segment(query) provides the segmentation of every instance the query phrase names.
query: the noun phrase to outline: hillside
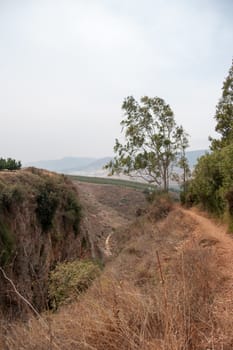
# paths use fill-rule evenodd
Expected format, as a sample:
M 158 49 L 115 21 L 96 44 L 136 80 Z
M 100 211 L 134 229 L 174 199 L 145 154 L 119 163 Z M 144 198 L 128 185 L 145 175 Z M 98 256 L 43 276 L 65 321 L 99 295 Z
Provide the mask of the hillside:
M 85 227 L 92 235 L 92 248 L 101 253 L 105 267 L 103 271 L 86 293 L 70 304 L 62 307 L 54 314 L 42 314 L 40 320 L 32 318 L 29 324 L 2 325 L 0 343 L 5 350 L 22 349 L 55 349 L 136 350 L 170 350 L 185 349 L 189 350 L 220 349 L 230 350 L 233 346 L 232 316 L 231 311 L 233 297 L 232 293 L 233 277 L 232 262 L 233 252 L 233 242 L 230 236 L 226 236 L 226 227 L 218 224 L 198 212 L 185 210 L 164 197 L 158 198 L 154 204 L 146 209 L 146 203 L 141 196 L 142 192 L 109 185 L 90 184 L 75 182 L 85 214 Z
M 69 180 L 63 176 L 32 168 L 9 172 L 0 172 L 0 266 L 6 274 L 14 283 L 18 291 L 38 310 L 44 310 L 47 306 L 48 301 L 47 297 L 48 279 L 50 271 L 56 264 L 65 260 L 71 260 L 85 254 L 90 255 L 88 236 L 81 229 L 80 223 L 81 219 L 81 209 L 78 199 L 77 190 Z M 16 294 L 12 292 L 12 287 L 0 271 L 0 314 L 4 313 L 8 318 L 22 316 L 27 309 Z M 86 249 L 82 246 L 85 240 Z

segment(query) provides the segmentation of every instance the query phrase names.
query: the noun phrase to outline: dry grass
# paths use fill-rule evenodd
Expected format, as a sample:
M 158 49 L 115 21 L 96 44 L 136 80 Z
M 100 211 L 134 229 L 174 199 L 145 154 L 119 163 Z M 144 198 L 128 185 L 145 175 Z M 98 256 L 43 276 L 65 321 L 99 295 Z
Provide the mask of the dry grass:
M 138 220 L 128 233 L 128 241 L 125 237 L 125 247 L 116 259 L 109 264 L 103 274 L 77 302 L 65 307 L 55 314 L 43 315 L 46 325 L 33 318 L 26 324 L 13 324 L 7 328 L 2 325 L 0 344 L 4 350 L 34 350 L 70 349 L 87 350 L 208 350 L 229 350 L 233 348 L 233 339 L 232 320 L 229 310 L 225 309 L 224 318 L 217 312 L 221 287 L 227 282 L 219 268 L 221 258 L 216 259 L 214 246 L 202 247 L 197 240 L 187 239 L 188 230 L 193 230 L 195 223 L 178 211 L 174 211 L 161 223 L 155 226 L 147 220 Z M 156 258 L 156 249 L 159 254 L 160 264 Z M 187 244 L 182 244 L 185 238 Z
M 102 277 L 88 292 L 79 303 L 74 304 L 50 318 L 48 326 L 41 325 L 37 320 L 33 319 L 23 327 L 19 325 L 12 325 L 11 330 L 6 333 L 4 349 L 81 349 L 96 349 L 100 350 L 133 349 L 165 349 L 169 350 L 188 349 L 220 349 L 219 334 L 213 312 L 214 296 L 220 280 L 220 276 L 216 275 L 214 263 L 210 253 L 193 246 L 180 255 L 171 269 L 163 277 L 166 281 L 153 286 L 145 294 L 131 282 L 118 280 L 109 273 Z

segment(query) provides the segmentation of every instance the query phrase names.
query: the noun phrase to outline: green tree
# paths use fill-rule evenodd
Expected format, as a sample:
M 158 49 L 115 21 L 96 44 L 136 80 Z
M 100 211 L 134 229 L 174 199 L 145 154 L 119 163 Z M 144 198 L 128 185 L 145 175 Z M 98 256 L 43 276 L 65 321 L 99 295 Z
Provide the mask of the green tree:
M 222 92 L 222 96 L 220 99 L 216 108 L 215 118 L 217 122 L 215 129 L 221 136 L 221 139 L 216 139 L 210 138 L 211 144 L 211 149 L 216 150 L 226 146 L 233 142 L 233 59 L 232 64 L 229 71 L 228 75 L 225 80 L 223 84 Z
M 181 143 L 181 151 L 178 158 L 177 162 L 177 166 L 182 170 L 178 173 L 174 173 L 173 178 L 179 184 L 181 189 L 180 196 L 181 201 L 184 205 L 187 192 L 188 182 L 191 176 L 191 172 L 186 154 L 186 149 L 188 146 L 188 141 L 186 135 L 184 134 L 183 136 L 184 138 Z
M 117 138 L 114 149 L 116 155 L 113 160 L 109 162 L 105 167 L 111 170 L 111 174 L 118 173 L 122 173 L 133 176 L 140 177 L 150 183 L 154 183 L 165 191 L 168 191 L 169 185 L 169 181 L 173 172 L 173 167 L 182 151 L 184 151 L 188 145 L 187 135 L 182 126 L 177 126 L 175 121 L 173 112 L 169 105 L 162 99 L 158 97 L 152 98 L 145 96 L 141 98 L 139 104 L 131 95 L 124 100 L 122 107 L 125 117 L 121 122 L 122 130 L 125 134 L 125 143 L 121 144 Z
M 5 170 L 3 169 L 10 170 L 16 170 L 21 168 L 21 162 L 11 158 L 3 159 L 5 158 L 0 158 L 0 170 Z
M 6 160 L 4 158 L 0 158 L 0 170 L 2 170 L 6 169 Z
M 193 178 L 189 186 L 187 200 L 195 204 L 201 203 L 204 209 L 216 214 L 220 215 L 223 213 L 225 206 L 224 194 L 223 189 L 224 174 L 223 169 L 223 165 L 225 161 L 225 152 L 221 151 L 217 151 L 210 154 L 207 154 L 201 157 L 198 162 L 193 173 Z
M 223 84 L 223 89 L 222 96 L 217 106 L 216 111 L 215 118 L 217 122 L 215 130 L 222 136 L 218 139 L 210 138 L 211 142 L 211 153 L 200 158 L 195 168 L 186 197 L 187 202 L 198 204 L 201 204 L 204 208 L 213 213 L 228 218 L 230 229 L 233 230 L 233 145 L 233 60 L 232 65 L 229 71 L 229 73 Z

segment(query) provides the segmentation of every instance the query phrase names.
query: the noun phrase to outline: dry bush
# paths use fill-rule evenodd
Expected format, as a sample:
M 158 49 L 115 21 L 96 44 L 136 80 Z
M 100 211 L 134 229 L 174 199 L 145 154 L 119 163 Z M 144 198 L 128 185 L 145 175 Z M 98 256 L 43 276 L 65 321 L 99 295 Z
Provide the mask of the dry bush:
M 151 205 L 148 216 L 149 216 L 149 218 L 157 221 L 158 220 L 166 218 L 173 208 L 173 201 L 171 197 L 167 194 L 160 194 L 162 195 L 157 195 L 152 204 Z
M 48 291 L 48 295 L 50 302 L 50 308 L 57 309 L 61 305 L 69 303 L 76 300 L 84 291 L 88 289 L 92 282 L 100 273 L 100 266 L 96 263 L 90 260 L 75 260 L 71 262 L 66 262 L 60 263 L 56 265 L 55 269 L 50 272 L 49 286 Z

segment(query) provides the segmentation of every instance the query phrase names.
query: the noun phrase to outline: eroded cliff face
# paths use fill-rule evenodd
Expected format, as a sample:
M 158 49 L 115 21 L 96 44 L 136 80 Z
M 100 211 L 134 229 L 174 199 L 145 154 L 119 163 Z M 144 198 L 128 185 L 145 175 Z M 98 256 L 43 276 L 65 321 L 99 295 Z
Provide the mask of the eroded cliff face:
M 0 265 L 6 274 L 13 282 L 18 291 L 39 311 L 48 307 L 47 295 L 49 274 L 51 270 L 58 262 L 72 260 L 89 254 L 89 248 L 88 237 L 85 237 L 85 230 L 80 229 L 81 209 L 79 204 L 77 191 L 70 180 L 64 176 L 33 168 L 12 172 L 5 172 L 0 174 Z M 26 307 L 14 291 L 12 285 L 4 277 L 0 270 L 0 310 L 9 317 L 16 317 L 25 313 Z

